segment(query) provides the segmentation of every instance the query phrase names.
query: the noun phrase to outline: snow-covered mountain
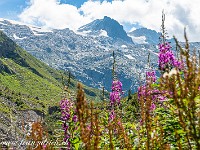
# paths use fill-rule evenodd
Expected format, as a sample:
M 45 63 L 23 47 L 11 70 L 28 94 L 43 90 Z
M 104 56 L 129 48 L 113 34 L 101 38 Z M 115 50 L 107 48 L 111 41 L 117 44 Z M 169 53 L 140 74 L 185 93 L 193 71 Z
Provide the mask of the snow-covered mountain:
M 141 44 L 148 44 L 157 45 L 160 41 L 161 34 L 160 32 L 156 32 L 155 30 L 148 29 L 143 27 L 141 28 L 139 28 L 133 31 L 128 33 L 128 37 L 129 35 L 132 39 L 134 43 Z M 172 38 L 168 38 L 168 41 L 172 43 L 174 43 L 174 40 Z
M 112 54 L 115 50 L 116 57 L 118 78 L 123 82 L 123 87 L 125 91 L 132 89 L 132 91 L 136 91 L 140 82 L 145 76 L 145 72 L 147 61 L 148 53 L 151 53 L 150 58 L 152 66 L 156 67 L 157 61 L 157 55 L 158 51 L 155 44 L 157 41 L 153 42 L 153 44 L 148 40 L 143 44 L 132 43 L 120 24 L 108 17 L 104 17 L 104 19 L 96 20 L 91 23 L 80 28 L 79 31 L 75 32 L 69 29 L 56 30 L 58 29 L 50 30 L 41 28 L 1 19 L 0 22 L 0 29 L 5 33 L 19 45 L 33 55 L 52 67 L 69 71 L 80 81 L 89 86 L 100 88 L 103 86 L 110 92 L 110 88 L 112 79 L 112 67 L 113 59 Z M 141 35 L 148 39 L 149 34 L 141 32 L 139 35 L 134 34 L 135 37 Z M 93 32 L 88 35 L 88 31 Z M 152 39 L 158 40 L 154 36 Z M 102 34 L 97 34 L 97 31 Z M 106 23 L 110 22 L 110 24 Z
M 128 33 L 129 36 L 133 38 L 131 39 L 136 43 L 143 44 L 147 43 L 145 44 L 158 44 L 159 42 L 159 38 L 161 35 L 161 33 L 159 33 L 154 30 L 149 29 L 145 28 L 141 28 L 137 29 L 133 31 Z
M 94 35 L 107 36 L 112 38 L 116 40 L 121 40 L 125 41 L 129 43 L 132 43 L 132 40 L 127 34 L 123 28 L 123 26 L 119 24 L 116 20 L 112 19 L 109 17 L 105 16 L 103 19 L 99 19 L 95 20 L 94 21 L 79 28 L 78 32 L 83 32 L 88 34 L 89 35 Z

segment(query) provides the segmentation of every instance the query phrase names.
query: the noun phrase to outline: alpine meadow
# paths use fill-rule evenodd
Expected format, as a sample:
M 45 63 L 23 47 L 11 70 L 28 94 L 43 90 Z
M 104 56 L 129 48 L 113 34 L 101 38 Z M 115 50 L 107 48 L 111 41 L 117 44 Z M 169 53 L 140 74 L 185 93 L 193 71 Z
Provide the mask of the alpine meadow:
M 106 16 L 102 19 L 97 19 L 81 27 L 75 32 L 67 28 L 61 29 L 44 30 L 41 28 L 4 19 L 0 19 L 0 138 L 0 150 L 99 150 L 200 150 L 200 42 L 189 42 L 187 27 L 183 30 L 184 41 L 180 41 L 176 36 L 170 38 L 165 24 L 167 16 L 164 11 L 160 15 L 160 33 L 143 27 L 127 33 L 123 26 L 114 19 Z

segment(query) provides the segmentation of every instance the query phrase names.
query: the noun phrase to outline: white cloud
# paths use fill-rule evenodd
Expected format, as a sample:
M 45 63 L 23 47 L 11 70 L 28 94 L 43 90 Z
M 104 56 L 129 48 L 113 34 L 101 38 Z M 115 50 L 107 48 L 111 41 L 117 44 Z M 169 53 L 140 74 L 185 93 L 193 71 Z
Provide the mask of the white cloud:
M 30 0 L 30 6 L 25 9 L 19 16 L 20 20 L 27 23 L 37 25 L 45 26 L 45 27 L 61 29 L 64 28 L 77 29 L 80 25 L 84 25 L 86 23 L 90 21 L 86 19 L 86 17 L 81 16 L 78 9 L 74 6 L 66 4 L 60 4 L 58 0 Z
M 129 23 L 133 24 L 138 23 L 143 26 L 160 32 L 161 18 L 163 8 L 166 14 L 166 20 L 165 24 L 169 35 L 173 35 L 178 36 L 179 40 L 183 40 L 183 30 L 186 25 L 190 41 L 200 41 L 200 36 L 197 34 L 200 33 L 200 20 L 197 18 L 200 18 L 200 9 L 198 8 L 200 5 L 200 0 L 180 0 L 182 1 L 174 0 L 115 0 L 111 3 L 106 1 L 102 2 L 90 0 L 86 2 L 78 9 L 73 6 L 65 4 L 60 4 L 58 0 L 31 0 L 30 6 L 23 11 L 19 17 L 22 21 L 33 24 L 38 23 L 43 25 L 47 27 L 56 28 L 67 28 L 76 29 L 81 26 L 95 19 L 103 18 L 105 15 L 117 20 L 122 24 Z

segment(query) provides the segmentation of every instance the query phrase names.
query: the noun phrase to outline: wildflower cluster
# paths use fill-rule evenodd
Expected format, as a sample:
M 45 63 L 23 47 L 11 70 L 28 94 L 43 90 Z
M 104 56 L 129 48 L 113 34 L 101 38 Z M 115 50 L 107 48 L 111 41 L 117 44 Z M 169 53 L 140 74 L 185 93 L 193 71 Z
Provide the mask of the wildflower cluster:
M 113 119 L 115 119 L 117 114 L 116 115 L 115 109 L 116 111 L 116 107 L 114 106 L 120 106 L 120 102 L 122 93 L 122 83 L 118 80 L 116 75 L 115 72 L 115 61 L 116 63 L 115 59 L 114 50 L 113 52 L 113 59 L 114 57 L 113 66 L 113 80 L 111 88 L 112 92 L 110 92 L 110 103 L 111 109 L 109 113 L 109 120 L 107 121 L 111 122 L 115 120 Z
M 111 106 L 115 105 L 117 103 L 119 106 L 122 92 L 122 83 L 118 80 L 114 80 L 112 83 L 112 92 L 110 94 L 110 102 Z
M 161 149 L 165 150 L 174 149 L 200 149 L 200 123 L 199 116 L 200 112 L 199 108 L 200 104 L 200 83 L 200 71 L 199 64 L 195 63 L 197 62 L 195 52 L 193 57 L 190 57 L 188 40 L 186 38 L 186 45 L 185 47 L 188 52 L 181 48 L 181 47 L 175 38 L 177 46 L 184 52 L 180 53 L 181 62 L 176 59 L 172 52 L 170 44 L 165 40 L 164 21 L 164 14 L 163 17 L 163 39 L 162 44 L 159 45 L 159 61 L 158 65 L 161 72 L 162 73 L 158 81 L 156 75 L 157 72 L 151 68 L 149 62 L 149 69 L 146 73 L 146 78 L 145 83 L 138 88 L 138 93 L 133 95 L 129 94 L 128 98 L 121 99 L 122 93 L 122 84 L 118 79 L 115 73 L 115 62 L 114 51 L 113 54 L 114 61 L 113 66 L 113 80 L 110 95 L 110 101 L 100 101 L 101 96 L 98 101 L 88 101 L 84 94 L 84 90 L 80 82 L 77 87 L 78 88 L 76 102 L 66 98 L 60 101 L 60 105 L 62 125 L 62 136 L 64 131 L 64 143 L 61 149 L 112 149 L 139 149 Z M 37 132 L 32 132 L 32 139 L 36 139 L 34 134 L 38 132 L 41 135 L 42 127 L 41 129 L 42 124 L 38 124 L 31 127 Z M 49 149 L 48 145 L 43 145 L 43 149 Z M 38 136 L 40 141 L 44 139 Z M 103 90 L 103 98 L 104 96 L 104 88 Z
M 64 131 L 64 137 L 63 141 L 66 142 L 67 142 L 68 146 L 67 144 L 68 148 L 70 148 L 70 142 L 69 140 L 70 136 L 69 127 L 69 123 L 72 122 L 76 123 L 78 120 L 77 116 L 75 114 L 74 116 L 72 112 L 73 106 L 73 102 L 71 102 L 71 101 L 67 99 L 64 99 L 60 101 L 61 116 L 61 120 L 63 121 L 62 127 Z
M 156 72 L 154 71 L 149 71 L 147 72 L 146 73 L 146 77 L 147 81 L 151 82 L 151 83 L 156 81 Z
M 146 84 L 139 87 L 138 90 L 138 99 L 143 98 L 146 102 L 146 98 L 149 97 L 152 101 L 152 103 L 150 109 L 153 110 L 156 108 L 155 102 L 156 104 L 157 102 L 165 100 L 166 98 L 167 97 L 163 96 L 166 92 L 165 91 L 161 91 L 155 88 L 153 88 L 152 89 L 151 84 L 156 82 L 156 75 L 155 71 L 149 71 L 147 72 L 146 73 Z
M 150 90 L 149 88 L 149 91 L 145 85 L 143 85 L 139 87 L 138 90 L 138 98 L 139 98 L 143 97 L 144 99 L 149 96 L 151 96 L 151 99 L 154 101 L 159 101 L 157 100 L 162 101 L 164 101 L 166 99 L 165 96 L 162 96 L 167 92 L 163 91 L 162 92 L 157 89 L 152 89 Z
M 113 121 L 115 119 L 116 115 L 114 111 L 115 110 L 111 110 L 109 117 L 109 121 Z
M 176 59 L 171 49 L 171 47 L 169 43 L 167 41 L 166 43 L 160 44 L 159 45 L 159 57 L 158 55 L 159 59 L 158 62 L 159 68 L 160 70 L 166 72 L 164 71 L 169 71 L 173 68 L 183 69 L 182 68 L 183 66 L 181 62 Z

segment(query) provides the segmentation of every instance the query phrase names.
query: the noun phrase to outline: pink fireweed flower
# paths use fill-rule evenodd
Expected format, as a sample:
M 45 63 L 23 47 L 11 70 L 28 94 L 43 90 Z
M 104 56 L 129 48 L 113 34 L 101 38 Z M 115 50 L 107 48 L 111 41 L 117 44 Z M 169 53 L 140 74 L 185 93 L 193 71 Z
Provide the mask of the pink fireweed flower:
M 63 141 L 68 143 L 67 144 L 68 149 L 70 149 L 70 134 L 69 130 L 70 126 L 69 127 L 69 122 L 71 122 L 71 118 L 74 122 L 77 122 L 77 118 L 75 114 L 72 119 L 73 102 L 67 99 L 64 99 L 60 101 L 61 118 L 61 119 L 63 122 L 62 127 L 64 131 L 64 137 Z
M 166 93 L 166 91 L 161 91 L 157 89 L 153 88 L 155 89 L 149 88 L 149 85 L 143 85 L 139 87 L 138 90 L 138 100 L 140 100 L 142 98 L 144 101 L 145 104 L 148 99 L 147 98 L 147 97 L 152 100 L 152 103 L 150 107 L 150 111 L 154 111 L 156 108 L 156 107 L 155 103 L 160 102 L 162 102 L 166 100 L 166 97 L 164 96 Z
M 69 145 L 71 143 L 68 141 L 70 137 L 70 135 L 68 134 L 66 134 L 63 141 L 66 142 L 67 142 L 67 140 Z
M 110 100 L 111 104 L 115 104 L 116 102 L 119 103 L 120 103 L 120 93 L 115 91 L 114 91 L 110 93 Z
M 77 115 L 74 115 L 72 119 L 75 123 L 76 122 L 78 121 Z
M 158 64 L 159 62 L 159 69 L 162 71 L 166 71 L 166 69 L 170 70 L 175 67 L 179 68 L 177 69 L 182 69 L 183 67 L 183 63 L 182 63 L 176 59 L 172 51 L 171 52 L 171 47 L 169 43 L 167 42 L 163 44 L 159 44 L 159 50 L 160 50 L 159 54 L 158 58 L 159 56 Z
M 165 98 L 164 93 L 165 95 L 167 91 L 161 91 L 157 89 L 153 89 L 151 92 L 152 97 L 153 101 L 162 101 L 166 100 L 166 96 Z
M 150 108 L 151 112 L 152 111 L 156 109 L 156 106 L 153 102 Z
M 146 95 L 146 87 L 147 86 L 143 85 L 139 87 L 138 88 L 138 98 L 145 97 Z
M 147 81 L 154 82 L 156 81 L 156 72 L 154 71 L 150 71 L 146 72 L 146 77 Z
M 157 89 L 150 89 L 148 90 L 146 86 L 147 85 L 143 85 L 139 87 L 138 90 L 138 98 L 139 100 L 142 96 L 146 101 L 146 97 L 149 96 L 150 96 L 153 101 L 163 101 L 167 98 L 163 95 L 167 92 L 164 91 L 161 91 Z
M 117 124 L 119 125 L 119 126 L 123 124 L 119 121 L 118 122 Z
M 72 102 L 71 104 L 70 100 L 66 99 L 64 99 L 60 101 L 60 108 L 61 110 L 70 111 L 71 106 L 72 108 Z
M 115 110 L 111 110 L 110 114 L 109 115 L 109 121 L 113 121 L 115 119 L 116 115 L 114 111 Z
M 86 131 L 91 131 L 91 125 L 87 125 L 86 129 L 88 130 Z
M 66 123 L 63 123 L 62 126 L 64 131 L 67 131 L 69 127 Z
M 161 101 L 165 101 L 166 99 L 166 97 L 162 95 L 159 95 L 157 98 Z
M 43 148 L 45 150 L 47 146 L 46 143 L 45 145 L 44 143 Z
M 120 102 L 122 91 L 122 83 L 118 80 L 116 80 L 112 82 L 112 88 L 111 86 L 112 92 L 110 94 L 110 102 L 111 106 L 115 105 L 115 103 L 120 104 Z
M 143 120 L 141 118 L 139 121 L 140 126 L 144 125 L 143 124 Z
M 115 91 L 122 92 L 122 83 L 118 80 L 114 81 L 112 83 L 112 91 Z
M 64 121 L 66 121 L 70 119 L 70 110 L 72 106 L 72 104 L 68 99 L 64 99 L 60 101 L 60 105 L 61 113 L 62 117 L 60 118 Z

